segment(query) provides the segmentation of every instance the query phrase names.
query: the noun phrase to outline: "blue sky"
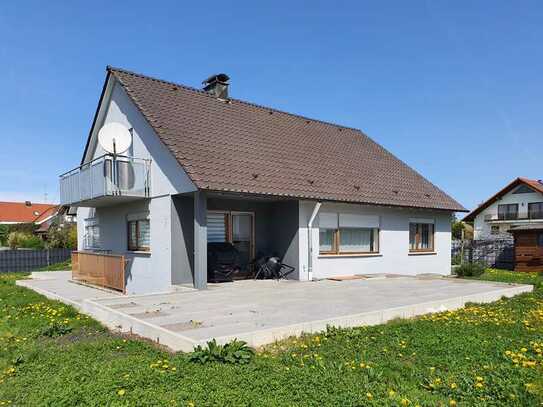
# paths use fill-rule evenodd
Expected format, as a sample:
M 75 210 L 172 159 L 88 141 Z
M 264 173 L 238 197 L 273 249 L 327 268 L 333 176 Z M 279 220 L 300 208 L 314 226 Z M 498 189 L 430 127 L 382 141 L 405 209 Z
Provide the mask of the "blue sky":
M 539 1 L 472 1 L 232 2 L 203 2 L 199 5 L 157 1 L 151 2 L 46 2 L 1 2 L 0 14 L 0 200 L 43 200 L 46 191 L 50 202 L 58 201 L 58 175 L 79 163 L 103 83 L 107 64 L 194 86 L 212 73 L 225 72 L 231 76 L 231 96 L 324 120 L 359 128 L 470 209 L 518 176 L 543 178 L 541 163 L 543 147 L 543 3 Z

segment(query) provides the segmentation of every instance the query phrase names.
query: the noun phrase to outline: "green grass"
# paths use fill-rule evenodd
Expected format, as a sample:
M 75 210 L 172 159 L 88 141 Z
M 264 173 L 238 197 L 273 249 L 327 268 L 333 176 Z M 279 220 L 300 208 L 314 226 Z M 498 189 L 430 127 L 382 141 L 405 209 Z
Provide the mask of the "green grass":
M 71 270 L 71 260 L 69 259 L 63 262 L 57 263 L 41 268 L 36 271 L 60 271 Z
M 29 406 L 117 405 L 220 406 L 267 405 L 408 406 L 477 406 L 492 405 L 515 406 L 539 405 L 543 400 L 543 289 L 539 288 L 531 293 L 485 305 L 472 305 L 462 310 L 429 315 L 415 320 L 398 320 L 385 325 L 351 329 L 331 329 L 318 335 L 309 335 L 268 346 L 246 365 L 234 365 L 211 363 L 202 365 L 190 362 L 185 354 L 170 354 L 142 341 L 111 334 L 96 322 L 79 314 L 71 307 L 52 301 L 13 283 L 24 274 L 0 274 L 0 403 Z M 495 280 L 528 281 L 532 276 L 490 271 L 480 278 Z M 51 338 L 42 334 L 50 324 L 65 325 L 73 329 L 65 335 Z
M 497 281 L 511 283 L 531 284 L 540 288 L 543 284 L 543 273 L 533 273 L 517 272 L 505 270 L 495 269 L 487 269 L 485 273 L 475 279 L 491 281 Z

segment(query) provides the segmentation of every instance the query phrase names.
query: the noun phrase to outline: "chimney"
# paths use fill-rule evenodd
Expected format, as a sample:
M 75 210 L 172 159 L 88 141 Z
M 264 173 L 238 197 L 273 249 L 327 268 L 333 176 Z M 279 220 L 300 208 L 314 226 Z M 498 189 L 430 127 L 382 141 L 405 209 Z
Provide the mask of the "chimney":
M 25 201 L 25 206 L 30 207 L 32 205 L 31 202 L 32 201 Z
M 214 75 L 210 76 L 210 77 L 202 82 L 204 86 L 204 90 L 211 94 L 220 99 L 228 99 L 228 89 L 229 83 L 228 85 L 229 76 L 223 73 Z

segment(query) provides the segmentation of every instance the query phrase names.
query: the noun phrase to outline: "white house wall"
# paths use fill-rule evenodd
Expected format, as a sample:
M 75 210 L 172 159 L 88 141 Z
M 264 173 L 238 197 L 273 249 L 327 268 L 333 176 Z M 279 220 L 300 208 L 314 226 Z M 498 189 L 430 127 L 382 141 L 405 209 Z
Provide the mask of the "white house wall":
M 90 211 L 93 217 L 97 219 L 100 227 L 100 237 L 101 247 L 115 253 L 124 255 L 128 261 L 126 269 L 127 278 L 126 293 L 131 294 L 137 294 L 153 292 L 162 292 L 171 290 L 171 234 L 170 215 L 172 199 L 168 196 L 133 202 L 107 207 L 101 207 L 94 210 L 87 208 L 80 209 Z M 128 215 L 148 213 L 150 222 L 150 252 L 140 252 L 128 251 L 127 232 L 127 221 Z
M 135 201 L 101 208 L 77 208 L 78 233 L 78 249 L 84 250 L 85 219 L 95 217 L 99 224 L 102 249 L 126 255 L 130 260 L 127 293 L 131 294 L 163 291 L 171 289 L 172 244 L 171 231 L 172 195 L 195 191 L 195 187 L 183 169 L 163 144 L 121 86 L 111 78 L 98 118 L 89 146 L 86 161 L 99 157 L 105 153 L 96 142 L 97 132 L 105 123 L 118 122 L 133 130 L 132 146 L 124 155 L 151 160 L 151 172 L 150 199 Z M 136 253 L 127 250 L 127 215 L 148 210 L 150 221 L 150 254 Z
M 133 128 L 133 137 L 131 149 L 122 154 L 138 158 L 151 159 L 151 197 L 194 191 L 195 187 L 183 169 L 166 147 L 160 140 L 141 113 L 128 96 L 120 84 L 113 81 L 111 95 L 105 106 L 106 113 L 101 123 L 96 123 L 90 146 L 91 151 L 87 153 L 87 161 L 106 153 L 96 141 L 97 134 L 100 128 L 109 123 L 115 122 L 120 123 L 129 128 Z
M 474 222 L 474 239 L 478 240 L 491 237 L 491 225 L 498 225 L 498 223 L 490 223 L 484 220 L 486 215 L 492 215 L 493 218 L 497 218 L 498 214 L 498 205 L 505 204 L 518 204 L 518 216 L 521 218 L 528 218 L 528 203 L 543 202 L 543 194 L 538 192 L 514 194 L 513 192 L 516 188 L 506 194 L 500 199 L 490 205 L 475 217 Z M 508 223 L 501 226 L 504 232 L 507 231 L 513 222 L 506 222 Z
M 356 256 L 332 256 L 319 254 L 319 230 L 318 216 L 312 228 L 313 262 L 313 278 L 317 279 L 343 275 L 388 273 L 393 274 L 414 275 L 426 273 L 435 273 L 446 275 L 451 274 L 451 213 L 440 211 L 417 210 L 347 204 L 325 203 L 321 207 L 320 212 L 328 212 L 349 213 L 378 216 L 380 221 L 379 244 L 379 255 L 375 256 L 360 255 Z M 409 252 L 409 218 L 429 218 L 434 219 L 435 231 L 434 240 L 435 254 L 413 254 Z M 308 279 L 308 233 L 307 224 L 316 202 L 306 201 L 300 201 L 300 269 L 301 279 Z

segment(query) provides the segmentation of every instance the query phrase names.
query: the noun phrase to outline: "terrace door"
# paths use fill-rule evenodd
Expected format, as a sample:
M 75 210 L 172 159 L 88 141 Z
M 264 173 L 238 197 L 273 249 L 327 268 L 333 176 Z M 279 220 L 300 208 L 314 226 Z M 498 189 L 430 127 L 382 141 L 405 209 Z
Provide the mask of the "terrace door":
M 249 265 L 254 255 L 254 213 L 250 212 L 218 211 L 208 211 L 207 218 L 207 230 L 208 242 L 229 242 L 240 252 L 240 264 L 243 274 L 250 272 Z
M 231 242 L 240 253 L 241 270 L 249 272 L 249 268 L 248 267 L 253 255 L 253 213 L 231 212 Z

